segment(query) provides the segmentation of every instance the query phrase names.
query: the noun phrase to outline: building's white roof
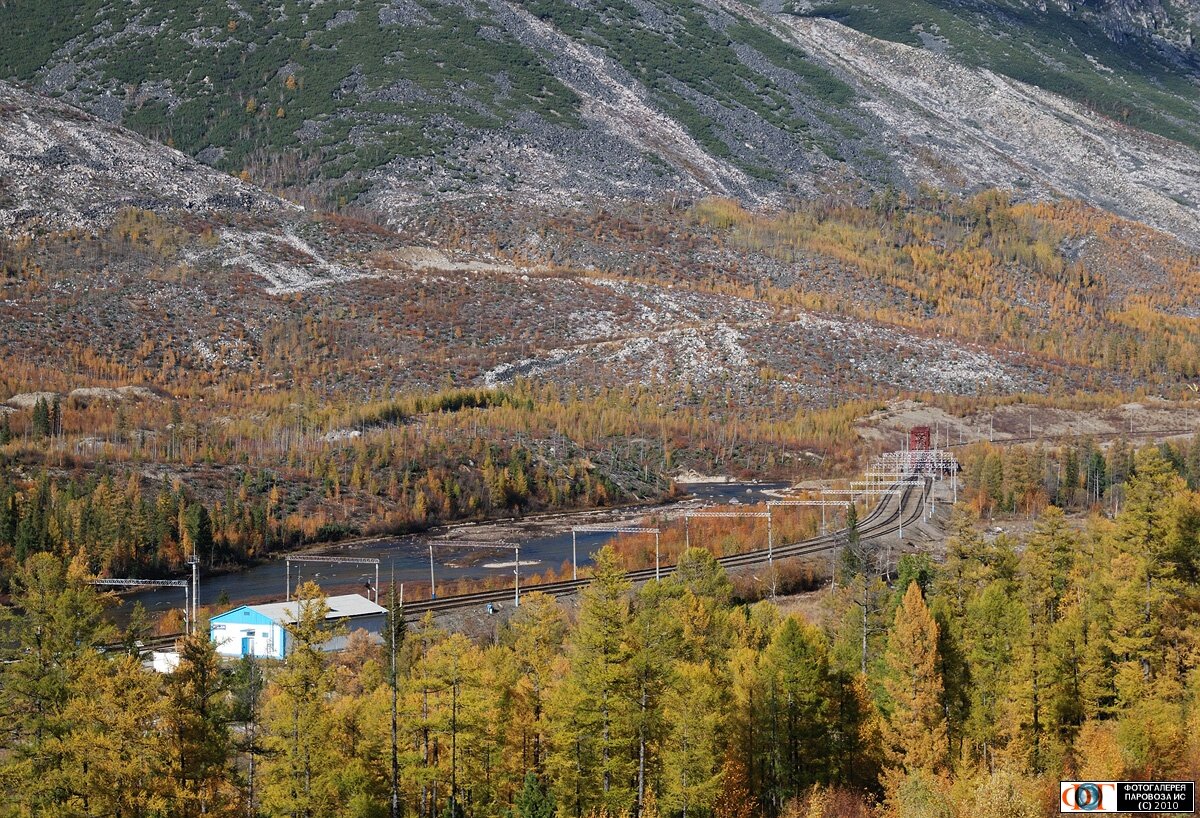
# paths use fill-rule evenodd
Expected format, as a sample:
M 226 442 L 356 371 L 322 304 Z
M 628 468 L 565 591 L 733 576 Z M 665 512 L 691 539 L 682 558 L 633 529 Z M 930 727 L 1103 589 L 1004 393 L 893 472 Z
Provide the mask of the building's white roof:
M 386 614 L 387 610 L 358 593 L 328 597 L 326 603 L 330 610 L 326 619 L 333 620 L 371 615 Z M 279 624 L 290 624 L 295 622 L 299 604 L 296 600 L 292 601 L 249 606 L 253 610 Z

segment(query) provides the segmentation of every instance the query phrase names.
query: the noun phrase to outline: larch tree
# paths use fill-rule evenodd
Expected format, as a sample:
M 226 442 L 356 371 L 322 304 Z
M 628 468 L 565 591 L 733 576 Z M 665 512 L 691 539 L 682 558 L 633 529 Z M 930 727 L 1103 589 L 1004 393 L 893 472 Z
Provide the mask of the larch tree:
M 726 756 L 721 772 L 721 789 L 713 805 L 713 818 L 752 818 L 759 813 L 760 804 L 755 790 L 751 784 L 747 770 L 739 754 L 730 751 Z
M 634 607 L 627 626 L 626 643 L 629 648 L 627 693 L 634 712 L 636 736 L 636 790 L 635 811 L 641 812 L 652 780 L 657 780 L 660 769 L 660 754 L 667 730 L 663 709 L 664 701 L 670 690 L 682 640 L 679 611 L 681 601 L 672 593 L 674 589 L 659 582 L 645 584 L 634 597 Z
M 1063 512 L 1056 507 L 1047 507 L 1041 514 L 1032 534 L 1027 538 L 1021 560 L 1019 587 L 1027 613 L 1027 638 L 1013 667 L 1015 692 L 1014 706 L 1020 726 L 1021 742 L 1020 751 L 1031 769 L 1041 771 L 1062 755 L 1068 732 L 1080 723 L 1078 711 L 1072 712 L 1072 703 L 1077 702 L 1080 694 L 1074 679 L 1079 646 L 1073 635 L 1076 623 L 1068 593 L 1074 554 L 1079 540 L 1067 525 Z
M 78 728 L 70 711 L 80 696 L 88 696 L 84 681 L 103 674 L 105 660 L 95 648 L 114 639 L 116 632 L 102 621 L 103 601 L 80 573 L 66 572 L 58 558 L 49 554 L 37 554 L 29 558 L 12 579 L 12 608 L 0 607 L 0 650 L 5 662 L 0 668 L 0 711 L 5 729 L 0 730 L 0 782 L 4 783 L 0 804 L 8 802 L 31 814 L 52 814 L 69 804 L 79 783 L 73 779 L 71 736 Z
M 327 717 L 329 706 L 328 697 L 333 687 L 333 675 L 322 647 L 337 631 L 326 622 L 329 611 L 325 596 L 314 582 L 306 582 L 296 589 L 294 622 L 286 627 L 288 650 L 283 670 L 276 675 L 268 692 L 265 720 L 269 735 L 264 743 L 269 753 L 263 764 L 262 806 L 268 810 L 297 818 L 320 818 L 331 815 L 335 806 L 326 776 L 335 771 L 324 763 L 327 749 L 323 741 L 322 726 Z
M 432 612 L 425 612 L 412 637 L 407 640 L 408 661 L 411 669 L 405 691 L 406 707 L 412 714 L 410 722 L 413 753 L 419 760 L 408 773 L 411 784 L 416 793 L 417 811 L 421 818 L 427 818 L 435 814 L 435 803 L 438 797 L 439 772 L 438 763 L 439 751 L 437 726 L 436 696 L 440 688 L 438 680 L 432 675 L 430 666 L 426 659 L 430 653 L 447 635 L 435 625 Z
M 834 701 L 841 681 L 834 676 L 823 636 L 816 628 L 803 624 L 794 617 L 787 617 L 780 626 L 764 654 L 760 669 L 764 699 L 760 713 L 762 719 L 760 729 L 767 734 L 767 778 L 761 794 L 772 809 L 779 810 L 788 799 L 798 797 L 811 785 L 829 782 L 833 776 L 833 747 Z
M 401 600 L 397 597 L 394 579 L 389 585 L 387 607 L 388 611 L 384 634 L 385 677 L 387 682 L 389 721 L 389 749 L 388 768 L 389 818 L 400 818 L 401 807 L 400 792 L 400 741 L 399 730 L 401 681 L 406 669 L 402 664 L 403 652 L 407 629 Z
M 72 809 L 60 814 L 104 815 L 150 818 L 175 812 L 181 798 L 169 759 L 168 740 L 162 729 L 168 717 L 168 699 L 163 696 L 158 675 L 141 667 L 140 659 L 122 654 L 118 659 L 90 662 L 79 680 L 79 687 L 66 706 L 64 716 L 71 729 L 61 737 L 62 765 L 56 773 L 69 789 Z
M 631 652 L 627 640 L 630 615 L 630 586 L 610 546 L 597 551 L 592 582 L 583 592 L 578 624 L 569 645 L 570 675 L 560 687 L 555 707 L 560 717 L 551 764 L 560 783 L 555 800 L 570 814 L 581 815 L 593 808 L 603 808 L 615 813 L 632 808 L 636 799 L 636 764 L 632 751 L 637 745 L 637 709 L 628 694 L 631 684 L 629 659 Z
M 838 588 L 831 592 L 833 656 L 840 668 L 854 670 L 866 676 L 877 670 L 876 666 L 881 655 L 887 628 L 885 616 L 888 595 L 888 588 L 875 564 L 876 545 L 873 541 L 851 540 L 844 549 Z
M 548 742 L 547 699 L 555 683 L 554 671 L 566 631 L 566 623 L 561 608 L 553 597 L 535 592 L 523 596 L 522 603 L 509 620 L 502 638 L 503 644 L 510 646 L 519 674 L 513 693 L 515 701 L 515 726 L 520 732 L 520 757 L 525 769 L 541 774 Z
M 465 782 L 483 781 L 483 768 L 491 748 L 486 741 L 488 695 L 481 685 L 484 657 L 482 651 L 461 633 L 454 633 L 434 646 L 422 660 L 425 670 L 424 676 L 430 680 L 431 724 L 440 747 L 438 771 L 440 782 L 446 790 L 445 811 L 455 817 L 463 811 L 463 791 L 468 786 Z
M 171 750 L 171 771 L 176 783 L 175 808 L 179 816 L 212 815 L 230 815 L 240 811 L 237 791 L 232 785 L 231 761 L 234 751 L 230 726 L 232 711 L 228 685 L 221 671 L 215 647 L 208 635 L 208 627 L 203 627 L 178 642 L 179 665 L 166 679 L 168 709 L 165 721 Z
M 1111 575 L 1113 580 L 1111 647 L 1115 662 L 1115 685 L 1119 706 L 1131 706 L 1147 694 L 1157 673 L 1164 669 L 1164 642 L 1162 638 L 1172 599 L 1178 591 L 1176 573 L 1178 565 L 1170 553 L 1176 550 L 1176 500 L 1183 490 L 1183 480 L 1174 473 L 1157 448 L 1149 447 L 1138 452 L 1135 462 L 1136 473 L 1129 485 L 1126 506 L 1117 520 L 1113 538 L 1115 553 L 1111 562 Z
M 986 545 L 975 527 L 975 520 L 965 508 L 960 506 L 952 511 L 950 523 L 950 535 L 947 541 L 945 561 L 936 583 L 937 593 L 949 602 L 951 615 L 960 620 L 965 612 L 967 599 L 981 583 L 985 573 L 984 560 Z M 907 594 L 908 588 L 904 588 L 899 594 Z
M 686 662 L 676 668 L 663 708 L 663 720 L 666 730 L 662 751 L 662 785 L 660 803 L 669 813 L 688 818 L 689 814 L 708 814 L 721 791 L 725 728 L 727 720 L 725 709 L 727 702 L 723 690 L 724 679 L 707 663 Z
M 1025 611 L 1013 596 L 1013 588 L 1006 581 L 998 580 L 991 583 L 968 602 L 963 632 L 970 676 L 970 713 L 966 727 L 966 733 L 975 757 L 990 771 L 995 767 L 997 752 L 1016 731 L 1007 719 L 1014 664 L 1025 643 Z
M 945 715 L 942 702 L 944 690 L 938 654 L 938 627 L 916 583 L 911 583 L 897 612 L 885 655 L 888 673 L 885 683 L 889 704 L 887 737 L 895 763 L 908 771 L 921 770 L 933 773 L 942 770 L 949 759 Z

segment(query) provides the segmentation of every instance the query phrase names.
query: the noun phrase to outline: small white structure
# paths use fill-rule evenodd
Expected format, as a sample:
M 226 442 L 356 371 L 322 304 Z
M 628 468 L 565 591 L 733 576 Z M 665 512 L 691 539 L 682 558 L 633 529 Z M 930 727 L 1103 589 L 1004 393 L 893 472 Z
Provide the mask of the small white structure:
M 151 666 L 153 670 L 159 673 L 166 674 L 173 673 L 178 667 L 180 663 L 180 656 L 178 652 L 174 651 L 151 651 Z
M 284 659 L 289 649 L 286 626 L 296 623 L 300 602 L 294 600 L 287 602 L 241 606 L 210 619 L 210 636 L 219 655 L 234 658 L 250 656 Z M 330 623 L 345 622 L 348 633 L 362 628 L 377 638 L 382 638 L 388 610 L 359 594 L 328 597 L 326 601 L 329 611 L 325 619 Z M 337 636 L 322 646 L 322 650 L 335 651 L 345 647 L 347 636 Z

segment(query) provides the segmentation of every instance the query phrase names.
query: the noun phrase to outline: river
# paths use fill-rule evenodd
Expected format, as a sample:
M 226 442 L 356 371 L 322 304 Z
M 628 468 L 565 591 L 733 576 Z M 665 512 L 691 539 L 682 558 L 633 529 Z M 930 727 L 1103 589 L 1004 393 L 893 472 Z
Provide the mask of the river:
M 380 581 L 385 585 L 393 575 L 397 582 L 429 588 L 430 574 L 428 543 L 449 535 L 457 539 L 517 541 L 521 547 L 522 577 L 570 563 L 572 555 L 571 525 L 590 525 L 619 518 L 629 526 L 639 517 L 701 505 L 760 502 L 769 498 L 765 492 L 786 488 L 789 483 L 690 483 L 688 498 L 664 505 L 617 509 L 605 509 L 512 521 L 506 520 L 445 527 L 426 534 L 400 536 L 364 543 L 336 545 L 296 552 L 296 556 L 342 556 L 380 559 Z M 207 575 L 201 567 L 199 605 L 259 603 L 284 599 L 286 574 L 283 557 L 238 571 Z M 367 582 L 375 583 L 374 565 L 311 563 L 294 563 L 289 587 L 294 589 L 299 581 L 314 580 L 330 593 L 369 593 Z M 436 583 L 465 578 L 476 579 L 502 573 L 512 575 L 512 558 L 498 551 L 472 565 L 468 553 L 438 547 L 433 557 Z M 125 602 L 113 615 L 121 623 L 136 600 L 153 613 L 184 606 L 182 588 L 142 589 L 123 595 Z M 578 559 L 580 566 L 591 563 L 591 555 L 616 534 L 595 532 L 578 535 Z

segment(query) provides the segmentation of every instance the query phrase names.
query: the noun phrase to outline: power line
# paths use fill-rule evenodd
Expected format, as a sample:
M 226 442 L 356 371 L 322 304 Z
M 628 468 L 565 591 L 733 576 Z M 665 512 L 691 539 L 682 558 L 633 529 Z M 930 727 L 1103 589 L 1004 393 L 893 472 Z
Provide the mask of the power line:
M 513 550 L 515 557 L 514 574 L 515 578 L 514 587 L 514 607 L 519 607 L 520 601 L 520 544 L 515 542 L 495 541 L 451 540 L 431 541 L 427 542 L 430 558 L 431 598 L 436 598 L 436 589 L 434 575 L 434 563 L 433 550 L 434 546 L 443 547 L 455 547 L 482 550 L 499 548 Z
M 285 558 L 286 568 L 285 601 L 290 601 L 290 566 L 292 562 L 303 563 L 375 565 L 375 582 L 371 589 L 374 594 L 374 600 L 378 605 L 379 571 L 379 558 L 351 557 L 306 556 L 289 556 Z
M 188 580 L 153 580 L 133 578 L 105 578 L 88 580 L 90 585 L 113 587 L 183 587 L 185 595 L 184 618 L 185 622 L 184 633 L 191 635 L 195 624 L 192 617 L 191 596 L 190 589 L 192 583 Z
M 572 549 L 573 579 L 578 579 L 577 566 L 577 533 L 653 533 L 655 537 L 655 580 L 660 579 L 660 529 L 653 527 L 630 526 L 615 524 L 611 526 L 600 524 L 572 527 Z

